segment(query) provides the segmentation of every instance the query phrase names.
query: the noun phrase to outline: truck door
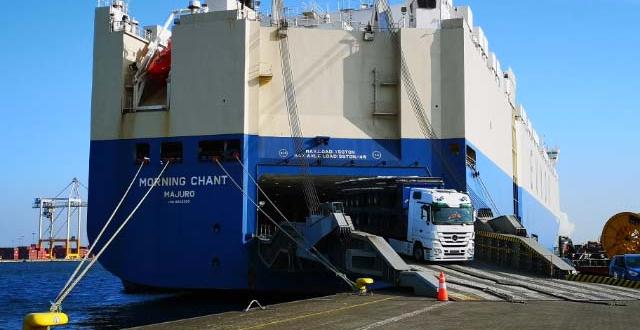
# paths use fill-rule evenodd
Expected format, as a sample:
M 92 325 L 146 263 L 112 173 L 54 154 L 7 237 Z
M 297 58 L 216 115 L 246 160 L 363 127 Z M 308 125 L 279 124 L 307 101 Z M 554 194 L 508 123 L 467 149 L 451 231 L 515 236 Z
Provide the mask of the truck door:
M 625 264 L 624 255 L 614 257 L 614 265 L 613 270 L 613 274 L 614 278 L 624 278 L 625 272 Z
M 429 235 L 428 235 L 431 229 L 431 209 L 429 204 L 419 204 L 419 213 L 417 214 L 416 221 L 417 224 L 416 227 L 418 230 L 415 237 L 419 237 L 424 247 L 428 247 L 427 239 Z
M 410 233 L 409 241 L 420 240 L 424 246 L 424 242 L 423 238 L 427 236 L 426 235 L 428 230 L 427 226 L 428 212 L 428 205 L 423 203 L 419 202 L 421 198 L 421 192 L 417 191 L 413 193 L 410 205 L 408 223 L 409 221 L 409 235 Z

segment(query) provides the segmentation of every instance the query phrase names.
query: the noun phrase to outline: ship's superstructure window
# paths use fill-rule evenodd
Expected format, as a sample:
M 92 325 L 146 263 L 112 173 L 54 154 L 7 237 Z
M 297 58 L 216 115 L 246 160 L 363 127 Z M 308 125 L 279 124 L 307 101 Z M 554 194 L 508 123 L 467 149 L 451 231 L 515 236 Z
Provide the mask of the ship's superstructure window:
M 417 1 L 418 5 L 418 8 L 425 9 L 433 9 L 437 8 L 437 0 L 419 0 Z
M 135 160 L 137 164 L 139 164 L 146 160 L 144 159 L 146 158 L 150 158 L 150 147 L 148 143 L 137 143 L 135 147 Z
M 223 160 L 232 160 L 240 156 L 241 145 L 239 139 L 232 140 L 210 140 L 200 141 L 198 145 L 199 147 L 199 153 L 198 157 L 200 161 L 208 161 L 212 160 L 216 158 Z
M 475 168 L 476 164 L 476 151 L 472 148 L 468 146 L 466 146 L 466 161 L 467 165 L 473 168 Z
M 183 147 L 181 142 L 164 142 L 161 146 L 161 159 L 164 161 L 178 162 L 182 162 L 183 156 Z

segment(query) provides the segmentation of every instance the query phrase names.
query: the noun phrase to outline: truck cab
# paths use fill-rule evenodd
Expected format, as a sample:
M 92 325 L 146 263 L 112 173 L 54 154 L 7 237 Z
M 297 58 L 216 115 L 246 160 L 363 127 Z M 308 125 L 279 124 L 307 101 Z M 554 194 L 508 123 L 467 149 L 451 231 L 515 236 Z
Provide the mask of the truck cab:
M 390 240 L 390 244 L 400 253 L 413 256 L 417 261 L 465 261 L 472 260 L 474 255 L 474 226 L 475 214 L 469 196 L 454 190 L 443 189 L 417 188 L 405 187 L 409 190 L 405 202 L 407 210 L 407 241 Z
M 624 255 L 618 255 L 613 257 L 610 263 L 609 268 L 609 275 L 616 279 L 623 279 L 635 281 L 640 281 L 640 254 L 626 254 Z

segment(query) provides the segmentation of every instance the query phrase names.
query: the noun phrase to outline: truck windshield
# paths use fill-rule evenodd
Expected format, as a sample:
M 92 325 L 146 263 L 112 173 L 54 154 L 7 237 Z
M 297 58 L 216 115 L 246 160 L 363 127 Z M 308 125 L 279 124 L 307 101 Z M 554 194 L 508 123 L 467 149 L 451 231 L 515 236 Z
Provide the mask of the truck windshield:
M 640 256 L 626 256 L 625 259 L 626 266 L 629 268 L 640 268 Z
M 473 208 L 463 208 L 437 207 L 433 207 L 433 223 L 437 225 L 450 225 L 469 224 L 473 224 Z

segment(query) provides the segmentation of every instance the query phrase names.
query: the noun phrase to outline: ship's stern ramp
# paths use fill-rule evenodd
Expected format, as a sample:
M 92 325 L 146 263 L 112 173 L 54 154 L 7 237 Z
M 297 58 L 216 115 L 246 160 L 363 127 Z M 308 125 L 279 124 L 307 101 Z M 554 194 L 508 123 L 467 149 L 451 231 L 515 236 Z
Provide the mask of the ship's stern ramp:
M 326 202 L 335 199 L 339 194 L 338 182 L 354 178 L 343 176 L 312 176 L 311 179 L 323 201 L 321 215 L 306 216 L 304 221 L 298 221 L 306 211 L 303 197 L 302 177 L 298 175 L 262 175 L 259 180 L 260 184 L 266 195 L 273 196 L 273 200 L 288 219 L 292 220 L 280 229 L 270 225 L 264 215 L 258 217 L 258 254 L 264 265 L 274 270 L 298 271 L 313 268 L 317 269 L 317 257 L 310 252 L 312 246 L 319 251 L 336 267 L 353 279 L 360 277 L 373 277 L 378 281 L 392 286 L 411 288 L 417 295 L 435 296 L 438 285 L 435 274 L 431 271 L 423 269 L 419 270 L 407 264 L 382 237 L 354 229 L 351 219 L 343 210 L 342 203 Z M 277 214 L 276 210 L 271 208 L 264 195 L 259 195 L 260 206 L 266 213 Z M 285 229 L 297 242 L 281 232 Z
M 310 261 L 317 260 L 308 247 L 320 243 L 324 257 L 335 267 L 341 270 L 353 279 L 357 277 L 372 277 L 391 286 L 412 289 L 416 295 L 434 297 L 437 292 L 438 283 L 434 272 L 424 268 L 420 269 L 408 265 L 382 237 L 359 231 L 349 230 L 347 235 L 345 224 L 349 223 L 348 216 L 338 213 L 324 218 L 313 224 L 309 222 L 303 225 L 299 223 L 282 225 L 269 239 L 258 238 L 258 254 L 264 265 L 273 270 L 300 271 L 308 270 Z M 318 222 L 324 230 L 302 228 L 309 225 L 317 226 Z M 331 225 L 323 222 L 334 221 Z M 295 243 L 290 237 L 295 238 Z
M 359 231 L 354 231 L 350 234 L 352 239 L 345 253 L 345 268 L 349 273 L 366 276 L 374 276 L 383 280 L 397 287 L 409 288 L 413 290 L 416 295 L 427 296 L 435 296 L 437 292 L 438 284 L 435 273 L 425 269 L 417 269 L 410 266 L 402 259 L 388 243 L 385 239 L 379 236 Z

